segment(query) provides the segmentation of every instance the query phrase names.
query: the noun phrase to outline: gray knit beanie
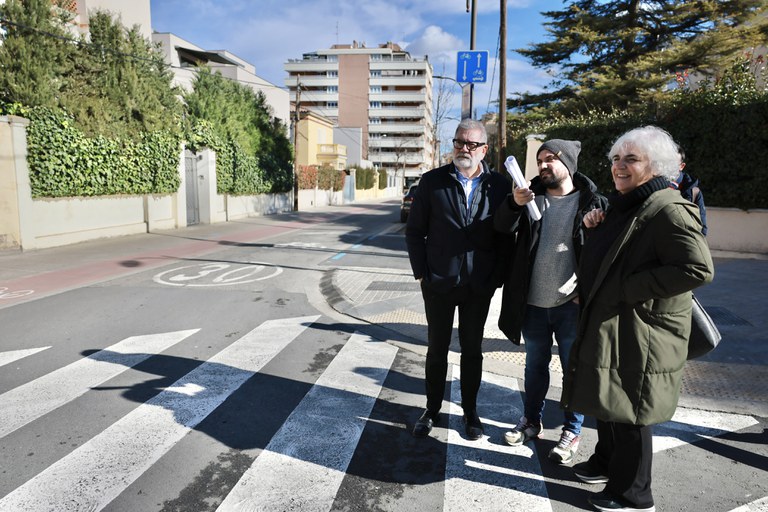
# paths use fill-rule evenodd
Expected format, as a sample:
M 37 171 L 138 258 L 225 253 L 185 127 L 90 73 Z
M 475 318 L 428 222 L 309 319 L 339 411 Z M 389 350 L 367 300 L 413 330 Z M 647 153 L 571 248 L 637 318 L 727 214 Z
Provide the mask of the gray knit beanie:
M 557 139 L 552 139 L 543 143 L 537 152 L 537 159 L 539 153 L 544 150 L 548 150 L 558 156 L 558 157 L 568 169 L 571 175 L 577 171 L 578 163 L 578 157 L 581 147 L 580 141 Z

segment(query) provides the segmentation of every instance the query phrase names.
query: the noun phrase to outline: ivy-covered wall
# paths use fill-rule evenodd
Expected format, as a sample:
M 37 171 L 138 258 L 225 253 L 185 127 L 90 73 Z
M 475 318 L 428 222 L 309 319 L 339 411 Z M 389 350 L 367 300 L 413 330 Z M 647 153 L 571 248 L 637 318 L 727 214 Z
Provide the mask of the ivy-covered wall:
M 70 11 L 51 8 L 51 0 L 8 0 L 0 3 L 0 114 L 10 114 L 28 118 L 29 166 L 33 197 L 68 197 L 125 194 L 165 194 L 177 192 L 180 182 L 178 170 L 181 141 L 193 150 L 208 146 L 218 153 L 217 189 L 220 194 L 241 195 L 288 192 L 292 189 L 292 151 L 285 126 L 274 116 L 264 97 L 245 84 L 229 80 L 205 67 L 199 68 L 193 91 L 183 95 L 173 84 L 173 73 L 156 46 L 134 29 L 126 29 L 109 12 L 91 11 L 88 37 L 74 38 L 65 28 L 72 20 Z
M 51 197 L 94 196 L 120 194 L 165 194 L 177 192 L 180 184 L 178 171 L 180 148 L 180 134 L 163 131 L 143 133 L 138 141 L 99 136 L 87 137 L 76 127 L 73 119 L 62 112 L 45 107 L 26 107 L 0 104 L 0 114 L 15 115 L 31 119 L 27 131 L 28 159 L 32 197 Z

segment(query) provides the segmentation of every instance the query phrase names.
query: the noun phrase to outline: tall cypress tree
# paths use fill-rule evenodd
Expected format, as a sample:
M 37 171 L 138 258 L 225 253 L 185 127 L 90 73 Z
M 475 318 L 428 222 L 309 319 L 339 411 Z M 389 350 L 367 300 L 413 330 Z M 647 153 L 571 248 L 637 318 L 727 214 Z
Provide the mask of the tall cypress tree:
M 151 42 L 143 38 L 136 27 L 128 30 L 104 11 L 93 11 L 89 19 L 89 41 L 83 39 L 78 49 L 76 62 L 62 90 L 62 104 L 75 118 L 85 133 L 136 138 L 143 132 L 165 129 L 174 130 L 180 118 L 182 107 L 176 95 L 178 91 L 172 85 L 173 76 L 162 56 Z
M 654 96 L 674 79 L 675 72 L 684 69 L 693 69 L 704 73 L 713 72 L 737 53 L 765 43 L 768 39 L 768 12 L 765 0 L 722 0 L 668 1 L 628 0 L 611 2 L 592 0 L 569 1 L 563 10 L 542 13 L 551 21 L 545 23 L 551 39 L 516 51 L 531 60 L 535 66 L 547 69 L 556 77 L 543 94 L 526 94 L 509 107 L 557 106 L 565 112 L 582 111 L 594 108 L 628 107 L 654 100 Z

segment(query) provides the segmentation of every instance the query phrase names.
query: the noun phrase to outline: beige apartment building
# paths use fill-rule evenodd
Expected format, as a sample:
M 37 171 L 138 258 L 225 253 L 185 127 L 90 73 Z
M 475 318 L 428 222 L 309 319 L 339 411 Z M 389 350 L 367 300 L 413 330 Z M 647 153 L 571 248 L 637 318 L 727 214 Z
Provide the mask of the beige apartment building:
M 434 157 L 432 109 L 432 68 L 427 59 L 414 59 L 396 44 L 390 42 L 369 48 L 365 43 L 354 42 L 346 45 L 337 44 L 328 49 L 305 53 L 301 59 L 291 59 L 284 66 L 289 76 L 285 79 L 292 107 L 315 112 L 334 121 L 339 128 L 362 128 L 361 154 L 377 168 L 386 170 L 392 187 L 397 183 L 404 187 L 433 166 Z
M 303 112 L 299 122 L 296 140 L 296 160 L 299 166 L 316 166 L 320 167 L 327 166 L 339 170 L 346 169 L 347 160 L 346 147 L 340 144 L 334 143 L 334 124 L 331 120 L 313 112 Z

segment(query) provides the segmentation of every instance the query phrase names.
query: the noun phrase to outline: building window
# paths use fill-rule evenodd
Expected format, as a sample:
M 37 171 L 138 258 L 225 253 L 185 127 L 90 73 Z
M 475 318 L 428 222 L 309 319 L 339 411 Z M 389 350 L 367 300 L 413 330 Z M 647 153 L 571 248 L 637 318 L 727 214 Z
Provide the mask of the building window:
M 371 70 L 370 73 L 370 77 L 381 77 L 382 75 L 381 70 Z
M 326 93 L 338 93 L 338 86 L 327 86 L 326 89 Z
M 328 101 L 330 102 L 326 102 L 326 108 L 330 108 L 334 109 L 338 108 L 338 102 L 334 101 Z
M 381 109 L 381 102 L 377 101 L 371 101 L 369 104 L 370 108 L 373 109 Z
M 336 55 L 328 55 L 327 58 L 327 62 L 338 62 L 338 56 Z
M 370 86 L 369 93 L 373 94 L 377 94 L 382 93 L 382 87 L 380 86 Z
M 326 71 L 326 77 L 338 77 L 338 71 L 334 71 Z
M 374 117 L 370 118 L 369 124 L 381 124 L 381 118 L 377 117 Z

